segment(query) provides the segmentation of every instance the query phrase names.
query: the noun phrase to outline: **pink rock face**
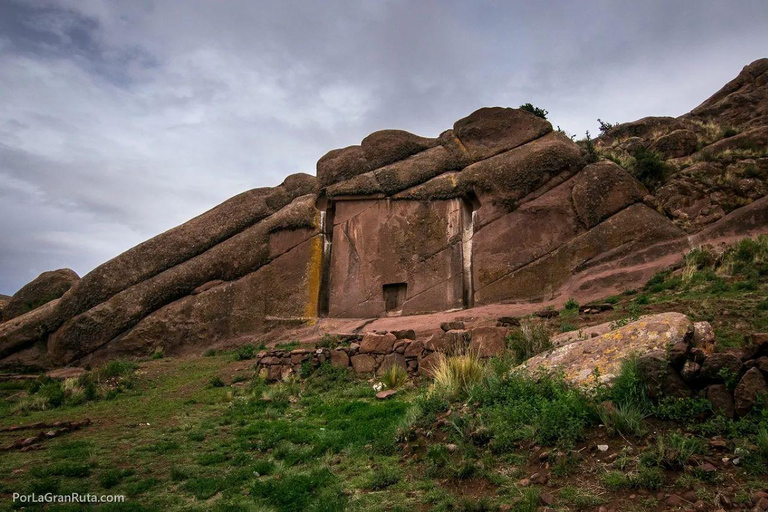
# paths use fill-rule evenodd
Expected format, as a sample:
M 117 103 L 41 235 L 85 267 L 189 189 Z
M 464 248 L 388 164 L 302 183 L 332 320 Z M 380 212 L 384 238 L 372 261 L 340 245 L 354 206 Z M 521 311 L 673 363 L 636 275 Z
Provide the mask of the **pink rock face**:
M 341 350 L 332 350 L 331 353 L 331 362 L 332 366 L 344 368 L 348 367 L 350 363 L 350 359 L 347 353 Z
M 333 231 L 333 244 L 329 291 L 329 312 L 332 317 L 372 317 L 399 314 L 412 314 L 448 310 L 462 307 L 461 200 L 423 202 L 417 201 L 355 200 L 337 202 Z

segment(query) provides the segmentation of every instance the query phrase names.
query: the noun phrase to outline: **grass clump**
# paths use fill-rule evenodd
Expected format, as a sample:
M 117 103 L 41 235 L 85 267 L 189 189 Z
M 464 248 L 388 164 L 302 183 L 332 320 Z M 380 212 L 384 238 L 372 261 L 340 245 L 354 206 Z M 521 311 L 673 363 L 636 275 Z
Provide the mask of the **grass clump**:
M 250 344 L 246 344 L 236 350 L 235 355 L 235 360 L 240 361 L 253 359 L 255 355 L 255 349 L 254 345 Z
M 543 322 L 535 321 L 531 319 L 526 319 L 521 322 L 520 327 L 513 330 L 507 337 L 507 346 L 513 355 L 515 364 L 519 364 L 534 356 L 551 348 L 552 346 L 546 327 Z
M 408 378 L 407 371 L 401 366 L 397 364 L 393 364 L 386 368 L 380 376 L 381 381 L 387 389 L 397 389 L 401 387 L 406 383 Z
M 432 371 L 435 387 L 449 396 L 456 397 L 465 397 L 470 390 L 482 382 L 486 375 L 487 369 L 485 362 L 475 353 L 470 352 L 460 355 L 450 356 L 440 353 Z

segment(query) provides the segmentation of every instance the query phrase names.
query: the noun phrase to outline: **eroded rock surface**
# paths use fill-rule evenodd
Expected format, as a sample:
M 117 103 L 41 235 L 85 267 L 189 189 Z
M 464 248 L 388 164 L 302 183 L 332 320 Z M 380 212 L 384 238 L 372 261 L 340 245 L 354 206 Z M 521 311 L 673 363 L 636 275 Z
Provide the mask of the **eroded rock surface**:
M 490 107 L 473 112 L 433 139 L 398 130 L 378 130 L 358 144 L 329 152 L 317 162 L 317 178 L 304 174 L 289 176 L 280 186 L 250 190 L 183 224 L 138 245 L 88 273 L 48 303 L 23 314 L 11 302 L 5 306 L 0 329 L 0 364 L 37 364 L 47 366 L 117 357 L 146 355 L 160 348 L 170 355 L 245 336 L 278 338 L 295 327 L 312 325 L 318 318 L 368 318 L 435 313 L 510 302 L 563 301 L 568 297 L 596 299 L 637 286 L 695 246 L 768 232 L 768 82 L 768 58 L 749 64 L 739 76 L 689 114 L 679 117 L 650 117 L 612 127 L 595 140 L 596 154 L 553 129 L 549 122 L 521 109 Z M 434 347 L 471 342 L 467 332 L 451 331 L 399 346 L 389 362 L 427 373 L 435 357 Z M 327 356 L 337 364 L 350 364 L 357 369 L 379 368 L 386 354 L 354 352 Z M 489 354 L 501 349 L 501 332 L 490 331 L 471 340 L 477 349 Z M 708 368 L 687 368 L 691 378 L 707 380 Z M 595 339 L 607 342 L 611 333 L 599 333 Z M 669 380 L 683 395 L 686 388 Z

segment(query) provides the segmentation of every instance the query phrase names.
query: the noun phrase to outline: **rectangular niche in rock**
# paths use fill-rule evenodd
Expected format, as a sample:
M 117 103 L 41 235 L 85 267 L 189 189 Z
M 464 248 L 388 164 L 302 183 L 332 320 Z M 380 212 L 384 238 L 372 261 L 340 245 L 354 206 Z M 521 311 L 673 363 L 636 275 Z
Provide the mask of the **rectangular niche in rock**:
M 407 295 L 407 283 L 394 283 L 392 284 L 387 284 L 383 285 L 383 291 L 385 306 L 385 310 L 387 314 L 392 314 L 401 312 L 404 303 Z

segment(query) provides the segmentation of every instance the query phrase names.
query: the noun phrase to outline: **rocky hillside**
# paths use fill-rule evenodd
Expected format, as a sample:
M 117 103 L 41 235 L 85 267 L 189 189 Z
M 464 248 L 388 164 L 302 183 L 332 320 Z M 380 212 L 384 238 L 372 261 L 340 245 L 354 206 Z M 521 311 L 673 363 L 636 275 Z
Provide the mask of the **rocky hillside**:
M 4 365 L 54 366 L 124 355 L 146 355 L 158 350 L 173 354 L 240 339 L 284 340 L 310 332 L 314 337 L 342 325 L 358 331 L 377 318 L 434 315 L 446 311 L 471 309 L 473 319 L 505 311 L 531 312 L 548 304 L 563 304 L 570 296 L 583 302 L 639 286 L 660 269 L 680 260 L 682 253 L 701 244 L 719 244 L 768 230 L 768 58 L 749 64 L 739 76 L 690 113 L 678 118 L 649 118 L 609 127 L 598 139 L 574 142 L 544 119 L 524 109 L 483 108 L 462 119 L 435 139 L 396 130 L 377 131 L 359 144 L 330 152 L 317 163 L 317 177 L 304 174 L 290 176 L 278 187 L 251 190 L 108 261 L 60 292 L 36 291 L 45 302 L 0 324 L 0 357 Z

